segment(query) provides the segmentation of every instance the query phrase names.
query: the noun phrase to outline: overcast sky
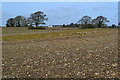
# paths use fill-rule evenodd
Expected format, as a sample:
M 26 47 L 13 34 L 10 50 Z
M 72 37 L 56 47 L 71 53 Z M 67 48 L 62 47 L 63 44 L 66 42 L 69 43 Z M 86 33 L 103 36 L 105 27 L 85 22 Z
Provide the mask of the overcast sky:
M 107 17 L 107 18 L 110 22 L 109 21 L 108 25 L 114 24 L 118 24 L 118 3 L 116 2 L 3 2 L 2 5 L 2 26 L 5 26 L 6 22 L 6 20 L 10 18 L 14 18 L 14 17 L 19 15 L 27 17 L 29 17 L 31 13 L 33 13 L 37 11 L 42 11 L 47 15 L 48 19 L 48 22 L 47 20 L 46 25 L 63 24 L 69 24 L 73 22 L 74 23 L 75 23 L 79 20 L 84 16 L 87 15 L 91 17 L 92 17 L 92 19 L 96 18 L 96 17 L 101 15 Z

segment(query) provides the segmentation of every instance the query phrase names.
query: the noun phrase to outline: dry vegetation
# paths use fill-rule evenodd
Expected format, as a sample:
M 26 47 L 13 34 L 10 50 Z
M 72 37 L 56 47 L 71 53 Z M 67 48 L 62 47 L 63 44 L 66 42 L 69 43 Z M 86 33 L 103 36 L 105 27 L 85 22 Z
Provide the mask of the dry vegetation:
M 3 47 L 2 45 L 3 50 L 2 59 L 3 63 L 2 64 L 3 68 L 3 72 L 2 73 L 4 78 L 9 78 L 13 77 L 26 78 L 31 77 L 38 78 L 42 77 L 43 78 L 47 77 L 48 78 L 87 78 L 101 77 L 104 78 L 117 78 L 118 76 L 118 72 L 117 68 L 118 64 L 117 65 L 118 55 L 118 44 L 118 30 L 116 29 L 85 29 L 81 30 L 73 30 L 69 31 L 69 30 L 57 32 L 44 31 L 45 33 L 40 32 L 36 34 L 33 32 L 35 34 L 21 34 L 21 32 L 16 34 L 17 35 L 10 35 L 11 32 L 4 32 L 4 29 L 3 31 L 6 35 L 3 36 Z
M 23 34 L 27 34 L 40 33 L 53 32 L 67 31 L 79 30 L 77 29 L 79 28 L 46 28 L 46 30 L 39 30 L 29 29 L 26 27 L 6 27 L 2 28 L 2 34 L 5 35 L 10 35 Z

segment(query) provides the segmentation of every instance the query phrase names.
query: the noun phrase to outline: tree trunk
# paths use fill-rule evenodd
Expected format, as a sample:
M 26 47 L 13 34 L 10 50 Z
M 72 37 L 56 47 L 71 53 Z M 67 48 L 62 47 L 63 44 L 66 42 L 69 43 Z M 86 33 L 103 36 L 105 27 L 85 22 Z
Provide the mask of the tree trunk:
M 21 27 L 19 20 L 17 26 L 17 27 Z
M 10 27 L 8 23 L 7 22 L 6 27 Z
M 102 24 L 101 20 L 100 22 L 99 20 L 98 28 L 101 28 Z
M 38 23 L 35 23 L 36 27 L 38 27 Z

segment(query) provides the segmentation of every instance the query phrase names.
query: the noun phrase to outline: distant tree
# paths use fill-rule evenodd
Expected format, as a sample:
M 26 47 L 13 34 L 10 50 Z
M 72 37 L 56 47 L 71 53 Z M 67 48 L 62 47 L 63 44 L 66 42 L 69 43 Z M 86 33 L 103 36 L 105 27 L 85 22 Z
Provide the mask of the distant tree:
M 120 28 L 120 22 L 119 22 L 117 27 Z
M 96 19 L 93 19 L 92 22 L 92 24 L 98 24 L 100 22 Z
M 91 21 L 93 19 L 89 16 L 84 16 L 77 22 L 85 25 L 87 24 L 91 24 Z
M 111 27 L 113 28 L 115 28 L 118 27 L 114 24 L 113 23 Z
M 99 21 L 97 19 L 93 19 L 92 21 L 92 25 L 96 28 L 98 28 Z
M 33 19 L 28 18 L 27 21 L 27 25 L 31 27 L 32 27 L 34 22 Z
M 21 26 L 26 27 L 28 26 L 27 22 L 27 18 L 23 16 L 22 15 L 22 19 Z
M 75 25 L 74 23 L 75 27 L 79 27 L 80 24 L 75 23 Z
M 70 23 L 68 27 L 76 27 L 76 24 L 72 23 Z
M 95 20 L 94 23 L 95 21 L 98 26 L 98 28 L 102 27 L 103 24 L 104 26 L 105 22 L 109 22 L 110 21 L 106 19 L 108 18 L 101 16 L 99 16 L 95 19 L 93 20 Z
M 74 25 L 74 23 L 70 23 L 70 25 Z
M 14 21 L 14 20 L 15 19 L 11 18 L 7 20 L 6 27 L 14 27 L 14 23 L 15 25 Z
M 66 27 L 65 23 L 64 25 L 63 23 L 63 27 Z
M 15 26 L 18 27 L 25 27 L 27 24 L 26 18 L 23 16 L 17 16 L 14 18 L 15 24 Z
M 92 18 L 89 16 L 83 16 L 77 23 L 77 24 L 81 24 L 79 27 L 83 29 L 88 27 L 88 25 L 92 23 Z
M 14 18 L 15 24 L 16 27 L 20 27 L 21 16 L 17 16 Z
M 45 15 L 42 11 L 38 11 L 36 12 L 31 14 L 29 18 L 29 20 L 32 22 L 28 24 L 35 24 L 35 25 L 37 28 L 39 24 L 46 24 L 43 22 L 48 20 L 48 18 L 46 18 L 46 13 Z
M 117 24 L 120 25 L 120 22 Z

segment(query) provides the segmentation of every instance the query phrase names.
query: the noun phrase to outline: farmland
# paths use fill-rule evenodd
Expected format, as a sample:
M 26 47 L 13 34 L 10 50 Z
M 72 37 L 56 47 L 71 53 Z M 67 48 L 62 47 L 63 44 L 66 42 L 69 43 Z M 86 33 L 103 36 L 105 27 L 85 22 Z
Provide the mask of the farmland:
M 15 77 L 20 78 L 49 78 L 92 78 L 96 77 L 109 78 L 117 78 L 118 76 L 118 66 L 117 62 L 118 58 L 118 30 L 116 29 L 73 29 L 75 28 L 69 29 L 64 29 L 58 30 L 60 29 L 50 30 L 29 30 L 26 28 L 3 28 L 2 30 L 3 34 L 2 39 L 2 61 L 3 73 L 2 71 L 3 78 L 11 78 Z

